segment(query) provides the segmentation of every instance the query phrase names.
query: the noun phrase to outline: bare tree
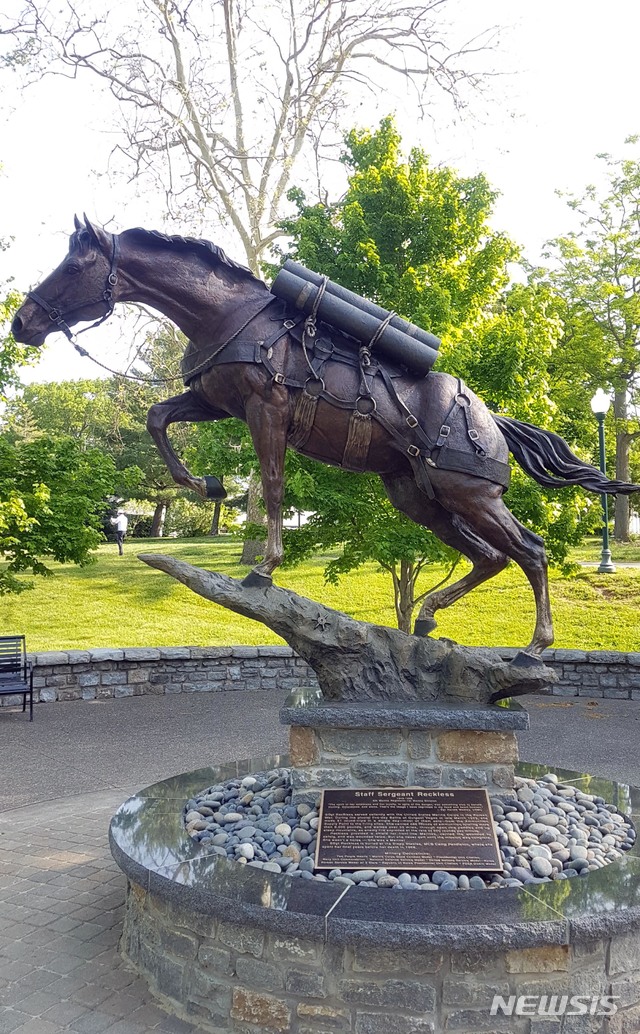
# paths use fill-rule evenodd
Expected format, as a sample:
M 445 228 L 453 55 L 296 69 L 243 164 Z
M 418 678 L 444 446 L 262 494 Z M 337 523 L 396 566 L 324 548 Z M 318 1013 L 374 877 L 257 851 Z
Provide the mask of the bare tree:
M 294 175 L 299 182 L 317 182 L 321 198 L 322 160 L 335 152 L 345 118 L 352 124 L 354 103 L 380 95 L 380 82 L 403 81 L 414 92 L 417 115 L 427 107 L 434 93 L 448 94 L 454 110 L 464 107 L 472 93 L 481 88 L 488 75 L 473 66 L 498 37 L 494 28 L 459 44 L 446 17 L 455 0 L 426 0 L 414 4 L 396 0 L 236 0 L 131 0 L 125 4 L 94 0 L 15 0 L 16 15 L 0 14 L 0 32 L 14 40 L 14 48 L 3 63 L 34 79 L 57 72 L 84 81 L 91 76 L 105 84 L 114 99 L 114 121 L 121 137 L 116 147 L 132 180 L 165 194 L 168 212 L 193 226 L 215 220 L 229 228 L 243 247 L 248 265 L 256 272 L 280 232 L 278 225 Z M 255 478 L 250 487 L 250 509 L 255 521 L 260 519 Z M 246 543 L 242 562 L 251 563 L 262 543 Z
M 298 180 L 309 181 L 312 168 L 337 141 L 345 116 L 353 123 L 353 107 L 363 96 L 380 95 L 380 81 L 404 80 L 415 93 L 416 112 L 422 111 L 435 93 L 446 93 L 458 110 L 487 79 L 474 65 L 495 39 L 494 29 L 458 45 L 446 19 L 453 0 L 429 0 L 416 4 L 387 0 L 248 0 L 142 0 L 110 5 L 103 0 L 75 5 L 73 0 L 16 0 L 17 14 L 0 16 L 0 31 L 13 38 L 14 48 L 4 62 L 33 77 L 56 72 L 80 79 L 92 75 L 107 85 L 115 102 L 115 115 L 123 136 L 116 147 L 127 160 L 131 179 L 150 181 L 165 193 L 170 213 L 195 222 L 215 216 L 226 224 L 242 244 L 249 265 L 255 271 L 279 232 L 277 226 L 294 172 Z

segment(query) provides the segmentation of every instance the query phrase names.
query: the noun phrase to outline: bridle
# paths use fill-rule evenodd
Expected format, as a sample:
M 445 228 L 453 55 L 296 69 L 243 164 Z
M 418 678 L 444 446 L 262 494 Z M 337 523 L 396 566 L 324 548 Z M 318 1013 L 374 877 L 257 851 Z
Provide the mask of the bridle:
M 107 310 L 101 317 L 77 334 L 83 333 L 100 325 L 108 319 L 113 312 L 115 303 L 113 296 L 113 289 L 118 282 L 117 268 L 120 251 L 120 243 L 118 234 L 112 234 L 112 250 L 109 273 L 101 297 L 92 302 L 85 301 L 81 304 L 63 313 L 34 291 L 28 292 L 27 297 L 43 308 L 57 328 L 62 331 L 70 342 L 80 351 L 74 339 L 74 334 L 67 321 L 75 312 L 96 304 L 106 304 Z

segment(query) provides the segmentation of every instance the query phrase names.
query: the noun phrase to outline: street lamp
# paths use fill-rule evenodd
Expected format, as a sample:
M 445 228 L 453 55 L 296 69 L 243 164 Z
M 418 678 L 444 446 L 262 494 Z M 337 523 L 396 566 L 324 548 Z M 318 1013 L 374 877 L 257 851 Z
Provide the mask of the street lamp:
M 611 401 L 609 397 L 602 389 L 598 388 L 590 403 L 592 410 L 598 421 L 599 452 L 600 464 L 600 469 L 603 475 L 606 474 L 605 441 L 604 436 L 604 419 L 610 407 Z M 608 506 L 608 498 L 605 492 L 601 496 L 603 513 L 602 549 L 601 560 L 597 573 L 615 573 L 616 569 L 612 561 L 609 545 Z

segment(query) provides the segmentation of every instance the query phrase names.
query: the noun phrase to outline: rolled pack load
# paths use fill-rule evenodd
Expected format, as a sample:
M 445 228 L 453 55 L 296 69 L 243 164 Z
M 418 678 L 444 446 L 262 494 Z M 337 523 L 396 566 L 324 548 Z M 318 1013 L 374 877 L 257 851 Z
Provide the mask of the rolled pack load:
M 391 314 L 386 310 L 327 279 L 325 290 L 317 309 L 317 317 L 367 346 L 378 333 L 373 349 L 396 364 L 404 366 L 417 375 L 427 375 L 436 360 L 440 339 L 394 314 L 387 326 L 380 332 L 381 325 Z M 288 260 L 279 272 L 271 287 L 271 292 L 307 315 L 312 312 L 324 278 L 301 265 Z

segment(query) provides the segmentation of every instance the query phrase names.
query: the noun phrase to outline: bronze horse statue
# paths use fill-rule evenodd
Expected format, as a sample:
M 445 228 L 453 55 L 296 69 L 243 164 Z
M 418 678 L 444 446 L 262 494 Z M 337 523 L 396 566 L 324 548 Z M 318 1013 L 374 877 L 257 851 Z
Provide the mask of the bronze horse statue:
M 508 452 L 538 483 L 560 487 L 575 483 L 597 492 L 635 492 L 640 486 L 607 480 L 598 469 L 581 462 L 560 437 L 519 421 L 491 414 L 482 401 L 456 378 L 441 372 L 420 376 L 376 360 L 375 354 L 358 357 L 353 342 L 325 327 L 314 342 L 305 337 L 300 314 L 275 298 L 264 283 L 209 242 L 135 228 L 113 235 L 76 217 L 66 259 L 26 298 L 11 325 L 17 341 L 39 346 L 53 330 L 60 329 L 73 341 L 71 326 L 80 322 L 102 323 L 118 302 L 140 302 L 155 308 L 174 322 L 190 341 L 182 364 L 186 391 L 150 408 L 147 426 L 176 483 L 210 498 L 224 494 L 217 479 L 194 477 L 173 450 L 166 433 L 170 424 L 240 418 L 248 425 L 260 465 L 268 531 L 264 558 L 244 581 L 271 584 L 271 574 L 282 561 L 282 514 L 284 462 L 287 445 L 325 463 L 378 473 L 394 506 L 472 561 L 472 570 L 455 583 L 432 593 L 423 602 L 414 631 L 423 636 L 436 627 L 434 615 L 501 571 L 511 558 L 522 568 L 532 587 L 536 604 L 536 623 L 528 653 L 539 654 L 554 641 L 543 540 L 515 520 L 502 499 L 508 483 Z

